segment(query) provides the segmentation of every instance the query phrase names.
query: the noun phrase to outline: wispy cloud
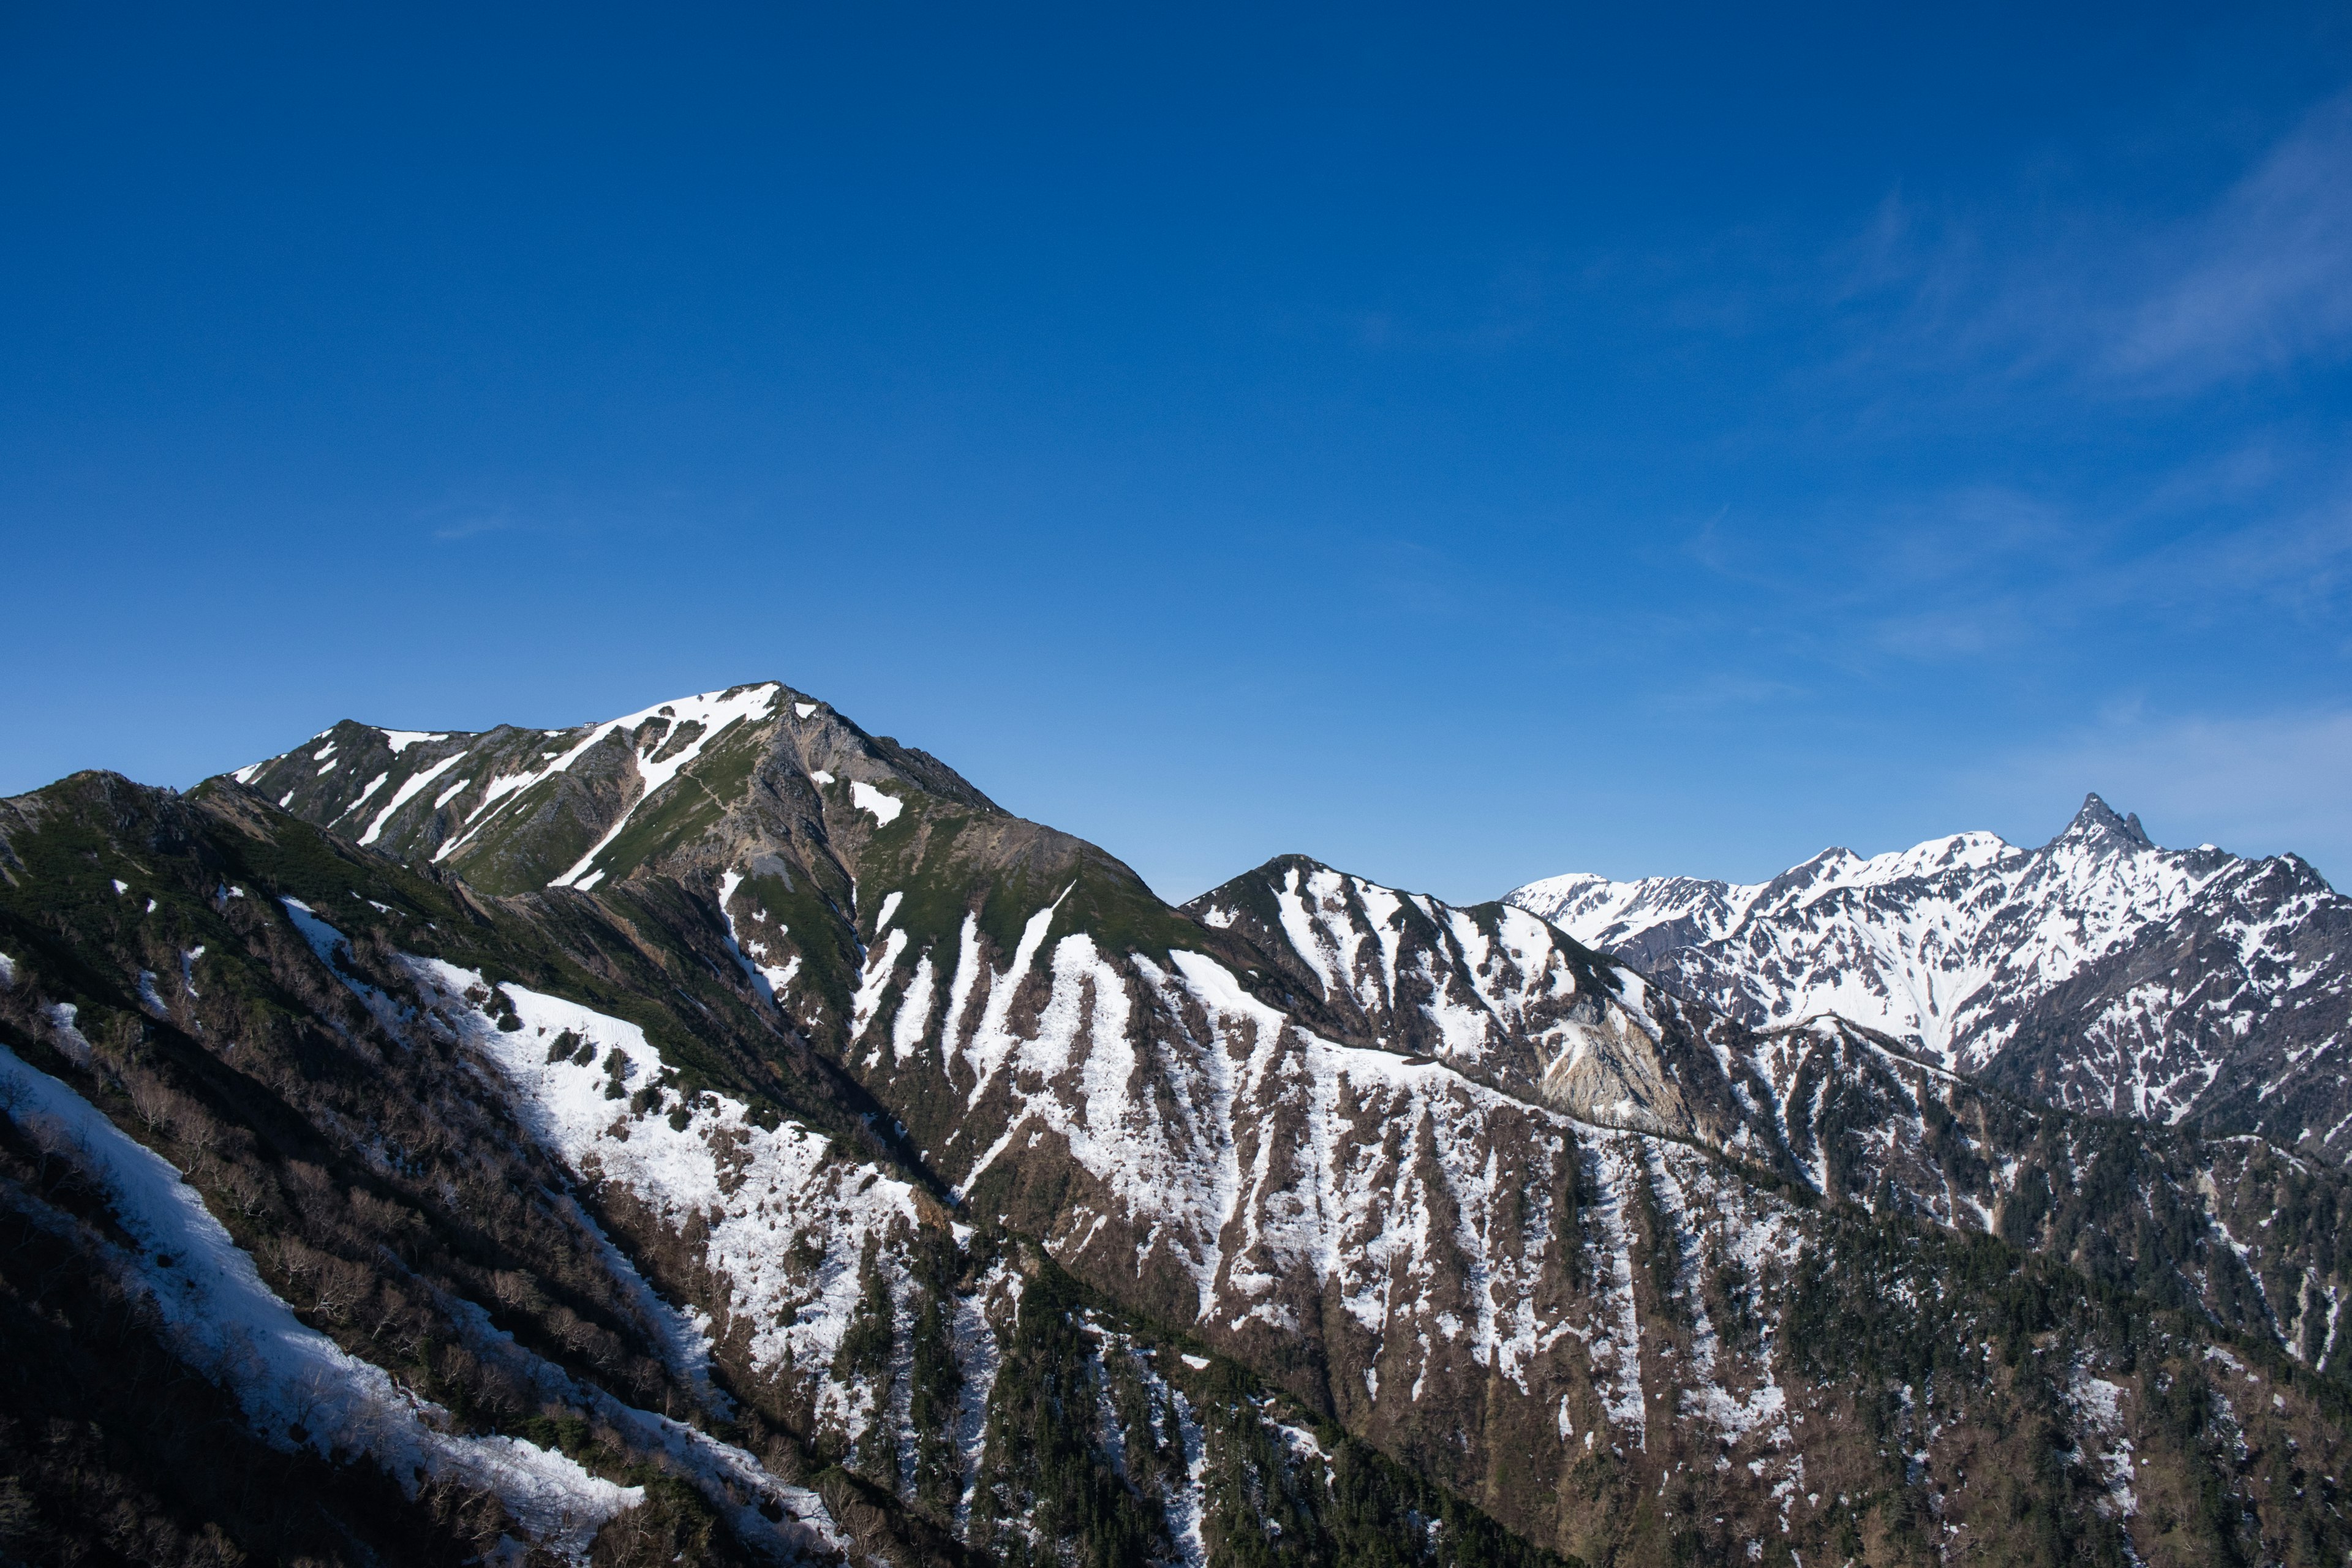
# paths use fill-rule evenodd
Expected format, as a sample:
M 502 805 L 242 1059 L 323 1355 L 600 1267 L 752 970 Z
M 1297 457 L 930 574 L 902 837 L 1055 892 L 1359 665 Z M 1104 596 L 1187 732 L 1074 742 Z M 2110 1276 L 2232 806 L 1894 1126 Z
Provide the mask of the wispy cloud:
M 2185 395 L 2311 362 L 2332 363 L 2352 354 L 2352 91 L 2318 104 L 2212 198 L 2186 214 L 2103 213 L 2045 198 L 2021 202 L 2021 216 L 1966 210 L 1895 190 L 1827 257 L 1831 298 L 1854 331 L 1840 369 L 1868 374 L 1899 363 L 1935 364 L 1962 385 L 2013 397 L 2021 384 L 2049 379 L 2080 395 Z
M 500 515 L 484 515 L 433 527 L 432 537 L 439 542 L 457 542 L 486 534 L 516 531 L 524 525 L 510 517 Z
M 2114 574 L 2107 591 L 2148 607 L 2235 610 L 2249 605 L 2315 618 L 2333 615 L 2352 587 L 2352 482 L 2303 503 L 2229 525 L 2201 529 L 2155 548 Z
M 487 483 L 416 509 L 409 520 L 435 542 L 454 543 L 501 534 L 522 534 L 576 542 L 602 538 L 664 536 L 701 528 L 711 513 L 741 512 L 741 502 L 714 503 L 706 498 L 678 488 L 583 494 L 563 486 L 509 487 Z
M 1743 594 L 1781 655 L 1855 672 L 1891 659 L 1904 663 L 2039 659 L 2049 647 L 2099 626 L 2111 636 L 2159 622 L 2183 632 L 2266 616 L 2272 623 L 2305 626 L 2334 653 L 2352 653 L 2352 627 L 2341 624 L 2352 590 L 2352 466 L 2315 474 L 2315 461 L 2298 458 L 2293 474 L 2266 473 L 2255 494 L 2244 494 L 2226 473 L 2239 459 L 2227 453 L 2148 476 L 2143 494 L 2064 503 L 2011 486 L 1979 485 L 1864 507 L 1807 522 L 1717 516 L 1681 546 L 1682 553 Z
M 2130 709 L 2114 711 L 2071 735 L 2013 752 L 1979 771 L 1964 787 L 1976 801 L 2011 820 L 2034 820 L 2048 814 L 2050 802 L 2095 790 L 2119 808 L 2137 812 L 2159 841 L 2179 845 L 2208 841 L 2242 853 L 2298 852 L 2326 874 L 2352 876 L 2352 709 L 2330 708 L 2248 716 L 2158 715 Z
M 459 542 L 485 535 L 525 530 L 530 525 L 509 506 L 452 499 L 424 507 L 415 513 L 415 521 L 425 526 L 433 541 L 446 542 Z
M 1797 683 L 1732 670 L 1708 672 L 1682 686 L 1661 689 L 1651 700 L 1660 710 L 1680 714 L 1702 714 L 1735 710 L 1754 710 L 1801 702 L 1814 694 Z
M 2336 358 L 2352 347 L 2352 93 L 2315 109 L 2212 209 L 2169 239 L 2151 287 L 2124 315 L 2109 347 L 2108 365 L 2120 374 L 2193 386 L 2284 366 L 2304 358 Z

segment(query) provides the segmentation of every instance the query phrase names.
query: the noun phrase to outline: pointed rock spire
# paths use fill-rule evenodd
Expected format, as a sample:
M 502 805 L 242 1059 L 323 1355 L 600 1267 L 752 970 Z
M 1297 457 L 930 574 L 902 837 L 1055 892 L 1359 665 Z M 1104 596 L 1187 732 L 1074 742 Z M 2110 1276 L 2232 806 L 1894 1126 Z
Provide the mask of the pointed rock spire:
M 2155 848 L 2136 814 L 2117 814 L 2097 793 L 2090 793 L 2066 829 L 2051 842 L 2055 843 L 2070 839 L 2095 841 L 2110 837 L 2118 838 L 2129 846 L 2141 848 Z

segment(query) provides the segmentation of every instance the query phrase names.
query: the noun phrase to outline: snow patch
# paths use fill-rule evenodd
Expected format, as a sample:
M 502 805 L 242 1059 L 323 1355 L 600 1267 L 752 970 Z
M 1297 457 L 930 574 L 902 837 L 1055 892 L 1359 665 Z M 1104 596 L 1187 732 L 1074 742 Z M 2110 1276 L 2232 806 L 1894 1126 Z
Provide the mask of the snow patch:
M 703 727 L 692 741 L 670 754 L 656 747 L 657 761 L 638 755 L 634 760 L 641 783 L 640 793 L 601 838 L 573 867 L 547 884 L 551 887 L 574 885 L 625 828 L 642 806 L 737 724 L 751 721 L 772 711 L 782 688 L 771 682 L 730 692 L 704 694 L 679 700 L 598 725 L 554 765 L 554 771 L 567 770 L 572 761 L 616 731 L 630 731 L 656 717 L 673 717 L 676 729 L 696 722 Z
M 363 846 L 375 843 L 392 816 L 404 805 L 438 777 L 465 758 L 465 753 L 459 752 L 405 780 L 357 841 Z M 433 736 L 419 739 L 440 739 L 444 737 Z
M 905 807 L 903 802 L 862 781 L 852 781 L 850 786 L 853 806 L 872 814 L 878 826 L 886 826 L 897 819 Z

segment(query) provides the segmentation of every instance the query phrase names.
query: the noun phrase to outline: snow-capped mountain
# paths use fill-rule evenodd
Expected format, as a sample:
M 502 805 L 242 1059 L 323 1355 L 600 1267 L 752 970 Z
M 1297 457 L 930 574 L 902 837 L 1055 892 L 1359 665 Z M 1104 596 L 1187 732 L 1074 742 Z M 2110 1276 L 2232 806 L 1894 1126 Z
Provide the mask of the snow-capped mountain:
M 1883 1033 L 1929 1062 L 2067 1109 L 2255 1132 L 2340 1159 L 2352 1151 L 2352 904 L 2294 855 L 2249 859 L 2213 847 L 2166 850 L 2093 795 L 2063 833 L 2038 848 L 2018 848 L 1988 833 L 1963 834 L 1866 859 L 1835 848 L 1757 886 L 1666 878 L 1622 882 L 1573 874 L 1528 884 L 1506 900 L 1647 972 L 1664 988 L 1759 1028 L 1832 1016 Z
M 563 886 L 589 889 L 672 852 L 702 845 L 721 812 L 746 812 L 772 825 L 822 816 L 821 790 L 838 795 L 845 823 L 863 812 L 877 830 L 897 817 L 896 792 L 909 786 L 991 813 L 994 805 L 935 758 L 858 730 L 824 704 L 768 681 L 673 700 L 617 719 L 550 731 L 503 726 L 483 733 L 399 731 L 344 721 L 292 751 L 239 769 L 232 776 L 290 811 L 382 852 L 456 870 L 475 887 L 501 895 Z
M 86 773 L 0 808 L 0 1455 L 38 1481 L 13 1518 L 118 1553 L 121 1518 L 215 1530 L 278 1560 L 1261 1564 L 1545 1568 L 1590 1562 L 2044 1560 L 2047 1548 L 2163 1564 L 2352 1552 L 2331 1480 L 2352 1457 L 2339 1412 L 2352 1178 L 2272 1146 L 2022 1104 L 1863 1024 L 1750 1020 L 1667 986 L 1520 907 L 1457 907 L 1286 856 L 1174 910 L 1104 849 L 1013 815 L 942 764 L 771 681 L 559 731 L 396 732 L 349 722 L 184 796 Z M 311 1512 L 246 1509 L 205 1466 L 280 1466 Z M 152 1418 L 148 1365 L 184 1365 L 175 1423 Z

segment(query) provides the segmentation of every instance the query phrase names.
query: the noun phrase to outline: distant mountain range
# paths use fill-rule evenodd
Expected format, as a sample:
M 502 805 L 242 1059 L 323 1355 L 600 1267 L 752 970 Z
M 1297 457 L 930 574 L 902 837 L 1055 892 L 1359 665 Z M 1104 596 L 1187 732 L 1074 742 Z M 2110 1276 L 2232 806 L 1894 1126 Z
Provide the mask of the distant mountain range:
M 945 764 L 772 681 L 558 731 L 397 731 L 349 721 L 184 795 L 87 773 L 0 805 L 0 1559 L 110 1561 L 1278 1564 L 2342 1563 L 2347 1219 L 2344 902 L 2302 861 L 2161 850 L 2096 800 L 2040 850 L 1971 834 L 1866 861 L 1834 850 L 1760 887 L 1561 877 L 1463 908 L 1286 856 L 1175 909 L 1104 849 L 1009 813 Z
M 2092 795 L 2063 834 L 2039 848 L 2018 848 L 1988 833 L 1963 834 L 1866 859 L 1833 848 L 1758 886 L 1664 878 L 1624 882 L 1573 874 L 1528 884 L 1507 900 L 1630 963 L 1684 996 L 1761 1029 L 1832 1016 L 1887 1035 L 1918 1057 L 2022 1096 L 2087 1112 L 2253 1132 L 2340 1161 L 2352 1143 L 2352 903 L 2294 855 L 2247 860 L 2208 845 L 2186 851 L 2156 847 L 2138 825 Z

